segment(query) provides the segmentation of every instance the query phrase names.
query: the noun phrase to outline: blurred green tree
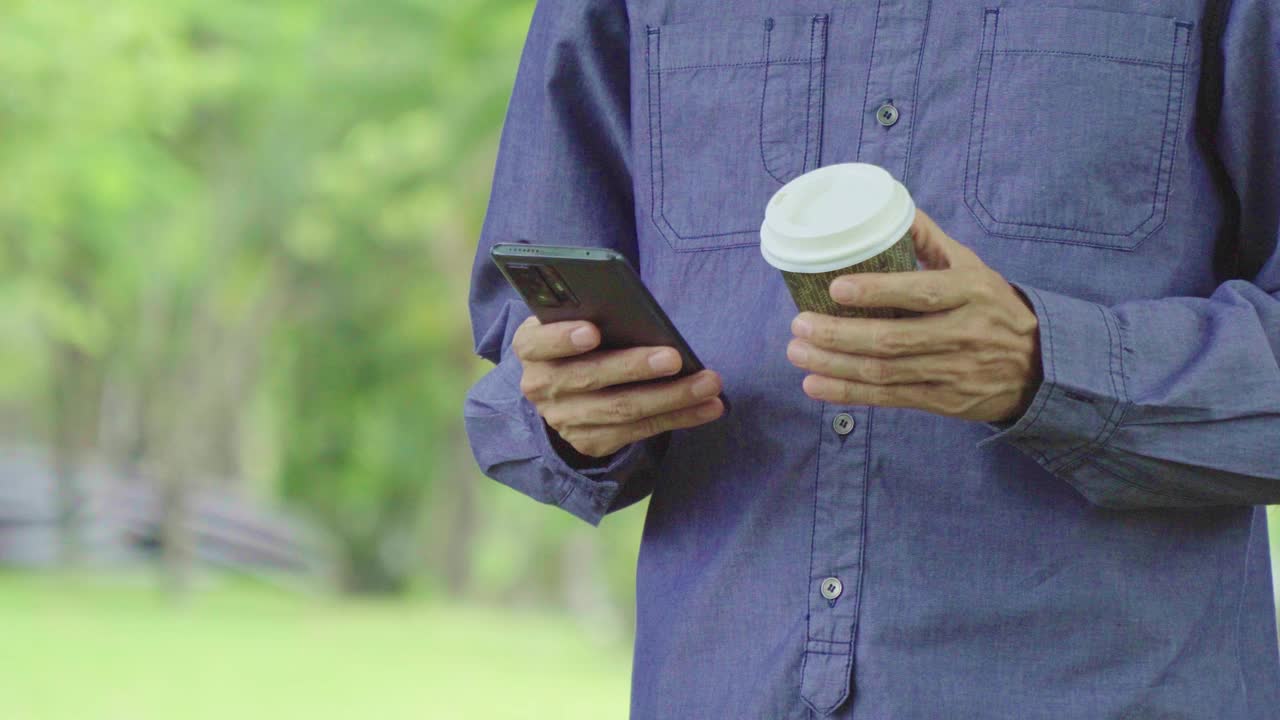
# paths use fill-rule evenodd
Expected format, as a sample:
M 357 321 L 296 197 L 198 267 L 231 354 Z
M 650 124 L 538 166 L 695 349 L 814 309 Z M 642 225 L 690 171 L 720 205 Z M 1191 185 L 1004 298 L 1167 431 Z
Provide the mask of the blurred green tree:
M 21 438 L 48 446 L 59 478 L 67 560 L 76 556 L 79 467 L 90 453 L 158 480 L 165 492 L 164 577 L 179 594 L 189 585 L 192 555 L 187 516 L 191 493 L 205 484 L 224 483 L 304 512 L 336 539 L 343 588 L 358 592 L 401 591 L 420 579 L 454 594 L 478 592 L 519 601 L 563 603 L 604 618 L 628 613 L 640 511 L 623 514 L 603 535 L 479 478 L 461 429 L 464 391 L 484 368 L 472 355 L 466 305 L 470 265 L 488 193 L 496 145 L 533 0 L 276 1 L 121 0 L 106 5 L 70 0 L 59 3 L 11 2 L 0 10 L 0 258 L 0 414 Z

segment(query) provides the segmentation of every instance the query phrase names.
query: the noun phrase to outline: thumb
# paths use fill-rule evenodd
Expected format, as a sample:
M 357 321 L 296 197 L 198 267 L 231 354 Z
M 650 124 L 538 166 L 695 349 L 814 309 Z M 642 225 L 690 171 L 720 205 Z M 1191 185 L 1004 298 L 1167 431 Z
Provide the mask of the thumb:
M 940 270 L 952 268 L 981 267 L 986 266 L 975 253 L 949 236 L 922 210 L 917 209 L 912 228 L 916 257 L 926 270 Z

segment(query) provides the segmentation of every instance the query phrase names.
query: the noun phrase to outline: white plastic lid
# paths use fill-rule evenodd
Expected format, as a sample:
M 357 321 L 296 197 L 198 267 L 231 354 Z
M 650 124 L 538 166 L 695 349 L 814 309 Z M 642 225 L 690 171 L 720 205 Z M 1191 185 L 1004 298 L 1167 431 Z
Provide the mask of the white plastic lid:
M 768 203 L 761 229 L 761 252 L 767 262 L 781 270 L 802 273 L 819 273 L 842 269 L 863 262 L 888 249 L 908 231 L 914 219 L 915 206 L 906 188 L 881 167 L 863 163 L 844 163 L 823 167 L 793 179 L 776 192 Z

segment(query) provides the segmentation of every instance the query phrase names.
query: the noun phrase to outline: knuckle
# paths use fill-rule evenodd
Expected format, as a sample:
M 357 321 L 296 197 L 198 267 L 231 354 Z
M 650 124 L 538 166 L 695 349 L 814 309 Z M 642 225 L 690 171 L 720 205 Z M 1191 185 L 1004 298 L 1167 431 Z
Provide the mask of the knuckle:
M 852 289 L 845 291 L 850 295 L 850 300 L 856 303 L 875 304 L 880 300 L 883 293 L 882 288 L 879 283 L 869 277 L 860 279 L 853 284 Z
M 630 395 L 624 394 L 619 394 L 611 399 L 608 404 L 606 411 L 609 417 L 615 421 L 624 422 L 635 419 L 637 408 L 636 402 Z
M 864 401 L 874 405 L 886 405 L 890 399 L 890 394 L 884 387 L 876 385 L 864 388 L 861 393 L 864 397 Z
M 568 441 L 570 439 L 563 434 L 567 432 L 573 433 L 564 409 L 556 404 L 545 408 L 539 408 L 539 412 L 546 423 L 562 435 Z
M 649 417 L 641 420 L 636 423 L 637 431 L 642 438 L 652 437 L 665 431 L 664 421 L 657 417 Z
M 813 336 L 820 345 L 829 347 L 835 344 L 838 338 L 838 332 L 835 324 L 825 319 L 822 319 L 815 322 L 813 332 Z
M 986 273 L 982 273 L 979 277 L 975 277 L 971 285 L 973 297 L 978 300 L 984 302 L 991 301 L 996 297 L 995 286 L 990 275 Z
M 892 329 L 884 325 L 878 325 L 873 337 L 874 346 L 886 353 L 893 354 L 901 353 L 905 348 L 904 332 Z
M 1000 351 L 985 347 L 977 350 L 969 356 L 971 359 L 966 368 L 974 375 L 997 372 L 1004 363 L 1005 355 Z
M 843 382 L 838 385 L 837 395 L 843 403 L 852 405 L 863 404 L 877 404 L 879 395 L 876 386 L 862 385 L 856 385 L 852 383 Z
M 619 374 L 627 380 L 638 380 L 647 379 L 656 375 L 648 364 L 648 352 L 637 350 L 619 358 Z
M 990 340 L 991 334 L 989 325 L 981 319 L 976 317 L 970 317 L 961 323 L 959 327 L 962 336 L 971 347 L 983 347 Z
M 596 374 L 593 366 L 578 363 L 566 367 L 561 381 L 562 388 L 571 392 L 584 392 L 594 389 Z
M 865 361 L 864 370 L 865 376 L 872 382 L 879 384 L 884 384 L 895 380 L 895 373 L 891 364 L 882 360 L 873 358 Z
M 609 454 L 608 446 L 600 439 L 598 434 L 593 433 L 584 437 L 579 437 L 575 443 L 571 443 L 579 453 L 592 457 L 602 457 Z
M 528 350 L 529 341 L 523 325 L 516 332 L 512 339 L 511 347 L 517 357 L 523 360 L 528 358 L 529 353 Z
M 527 366 L 520 379 L 519 387 L 522 394 L 531 401 L 541 400 L 544 395 L 547 385 L 545 375 Z
M 929 310 L 936 310 L 943 305 L 944 292 L 942 286 L 937 281 L 924 284 L 921 288 L 920 293 L 920 298 L 923 305 Z
M 962 416 L 976 404 L 975 399 L 958 390 L 948 390 L 932 394 L 928 399 L 930 405 L 942 414 L 950 416 Z

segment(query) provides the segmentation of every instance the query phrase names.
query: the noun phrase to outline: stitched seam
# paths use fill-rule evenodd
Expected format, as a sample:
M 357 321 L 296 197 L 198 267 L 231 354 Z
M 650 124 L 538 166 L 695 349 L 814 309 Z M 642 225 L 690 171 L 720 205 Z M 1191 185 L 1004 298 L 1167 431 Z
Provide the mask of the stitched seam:
M 1077 240 L 1033 234 L 1022 234 L 993 228 L 992 225 L 1007 225 L 1013 223 L 1005 223 L 989 216 L 986 221 L 975 213 L 973 213 L 983 228 L 991 235 L 1016 239 L 1044 242 L 1128 252 L 1137 248 L 1138 244 L 1130 245 L 1123 245 L 1099 241 Z M 1090 235 L 1102 235 L 1105 233 L 1095 233 L 1087 231 L 1075 231 Z M 1045 227 L 1051 230 L 1060 228 Z M 985 207 L 981 210 L 986 211 Z
M 1114 325 L 1117 342 L 1116 343 L 1117 350 L 1115 354 L 1118 366 L 1118 376 L 1120 388 L 1120 396 L 1118 400 L 1120 407 L 1120 412 L 1107 435 L 1100 441 L 1099 446 L 1104 446 L 1109 443 L 1111 439 L 1122 425 L 1129 412 L 1133 408 L 1127 386 L 1126 372 L 1124 366 L 1124 350 L 1125 346 L 1123 333 L 1117 318 L 1103 311 L 1104 320 Z
M 663 139 L 661 75 L 669 70 L 705 67 L 765 66 L 765 84 L 768 79 L 768 66 L 775 64 L 811 64 L 815 61 L 801 58 L 788 58 L 783 61 L 768 60 L 770 33 L 766 32 L 766 60 L 760 62 L 731 64 L 717 64 L 701 66 L 684 66 L 680 68 L 661 68 L 661 33 L 658 27 L 646 26 L 648 33 L 656 39 L 656 44 L 657 70 L 646 47 L 650 93 L 650 153 L 651 187 L 654 183 L 653 172 L 657 167 L 657 188 L 651 188 L 651 220 L 674 252 L 712 251 L 740 247 L 758 246 L 758 228 L 751 227 L 715 233 L 694 234 L 682 235 L 665 215 L 665 176 Z M 703 240 L 737 235 L 745 235 L 743 243 L 719 244 L 703 247 L 686 247 L 672 240 L 686 241 Z M 763 140 L 761 150 L 762 163 L 767 173 L 777 181 L 781 182 L 763 161 Z M 823 22 L 825 32 L 826 15 L 818 15 L 811 18 L 811 23 Z M 653 108 L 657 109 L 657 134 L 652 131 Z M 818 57 L 825 67 L 826 48 L 824 42 Z M 658 77 L 656 95 L 652 89 L 654 75 Z M 655 143 L 658 147 L 657 163 L 653 157 L 653 150 Z M 761 132 L 763 133 L 763 94 Z
M 928 30 L 931 14 L 932 0 L 927 0 L 925 7 L 925 18 L 921 36 L 916 68 L 914 77 L 910 103 L 911 115 L 908 119 L 906 145 L 906 151 L 902 171 L 904 185 L 909 185 L 908 180 L 910 172 L 910 162 L 913 146 L 914 118 L 918 108 L 917 102 L 918 98 L 919 80 L 923 63 L 924 50 L 927 45 Z
M 829 640 L 823 640 L 809 639 L 806 645 L 806 649 L 816 646 L 830 646 L 837 649 L 831 651 L 837 653 L 847 650 L 852 644 L 848 642 Z M 812 650 L 815 652 L 823 652 L 819 650 Z
M 1251 556 L 1255 538 L 1252 518 L 1251 516 L 1249 538 L 1247 542 L 1240 582 L 1240 588 L 1237 603 L 1236 616 L 1233 629 L 1234 633 L 1235 656 L 1237 661 L 1238 675 L 1247 712 L 1251 705 L 1249 698 L 1248 685 L 1245 673 L 1241 644 L 1241 631 L 1244 603 L 1249 574 Z M 1255 509 L 1251 512 L 1262 512 L 1265 519 L 1266 509 Z
M 1061 453 L 1055 458 L 1051 459 L 1051 463 L 1061 466 L 1066 464 L 1078 456 L 1087 455 L 1097 441 L 1101 437 L 1115 412 L 1118 403 L 1113 403 L 1101 426 L 1095 432 L 1093 438 Z M 1110 327 L 1103 314 L 1103 323 L 1108 335 L 1108 373 L 1107 377 L 1111 386 L 1113 398 L 1117 393 L 1114 378 L 1114 360 L 1112 353 L 1115 343 Z M 1094 307 L 1101 313 L 1100 305 Z
M 742 242 L 719 244 L 708 246 L 684 246 L 673 248 L 675 252 L 700 252 L 715 251 L 731 249 L 754 248 L 759 248 L 758 229 L 749 231 L 743 231 L 735 233 L 726 233 L 729 235 L 743 235 L 750 234 L 755 236 L 752 239 Z M 718 237 L 716 236 L 690 236 L 682 239 L 698 239 L 706 237 Z
M 1104 310 L 1101 306 L 1094 306 L 1101 316 L 1108 335 L 1108 380 L 1112 389 L 1112 396 L 1118 398 L 1112 404 L 1106 417 L 1092 439 L 1072 449 L 1065 451 L 1052 461 L 1060 467 L 1067 464 L 1076 457 L 1087 456 L 1102 445 L 1102 439 L 1111 435 L 1110 429 L 1113 421 L 1117 419 L 1117 413 L 1121 411 L 1123 403 L 1118 399 L 1119 393 L 1115 382 L 1116 368 L 1116 360 L 1115 355 L 1116 339 L 1112 333 L 1112 328 Z
M 1173 169 L 1176 161 L 1177 139 L 1181 127 L 1182 109 L 1184 98 L 1186 73 L 1185 65 L 1190 36 L 1189 26 L 1179 23 L 1175 29 L 1174 48 L 1171 60 L 1176 59 L 1178 54 L 1178 35 L 1182 33 L 1182 57 L 1170 74 L 1171 93 L 1166 108 L 1165 133 L 1162 139 L 1160 174 L 1158 175 L 1156 194 L 1153 203 L 1162 205 L 1166 212 L 1159 223 L 1143 240 L 1164 224 L 1167 214 L 1168 198 L 1171 192 Z M 1178 77 L 1176 104 L 1173 99 L 1173 76 L 1176 72 Z M 1175 140 L 1169 143 L 1169 158 L 1165 161 L 1164 154 L 1165 141 L 1171 137 Z M 1169 125 L 1172 119 L 1173 125 L 1173 134 L 1169 134 Z
M 662 142 L 655 132 L 654 121 L 654 114 L 655 98 L 653 86 L 653 78 L 656 73 L 650 72 L 646 74 L 646 80 L 649 128 L 650 190 L 650 219 L 660 236 L 666 236 L 658 222 L 658 195 L 661 190 L 659 178 L 655 176 L 655 157 L 654 148 Z M 646 26 L 646 65 L 652 71 L 652 52 L 659 30 L 651 26 Z
M 861 160 L 861 152 L 865 130 L 868 120 L 867 108 L 871 83 L 871 69 L 875 66 L 876 50 L 879 28 L 879 20 L 881 8 L 881 0 L 877 0 L 876 13 L 873 28 L 872 46 L 867 71 L 867 75 L 864 86 L 864 100 L 861 113 L 862 119 L 859 131 L 859 139 L 855 157 Z
M 982 201 L 979 194 L 982 144 L 979 149 L 978 175 L 975 179 L 972 197 L 993 224 L 1076 232 L 1098 236 L 1131 238 L 1143 234 L 1137 241 L 1128 246 L 1059 238 L 1048 238 L 1035 234 L 1021 234 L 993 229 L 970 207 L 971 212 L 983 227 L 994 235 L 1067 244 L 1118 249 L 1130 251 L 1137 248 L 1144 240 L 1164 225 L 1168 196 L 1171 186 L 1173 155 L 1177 153 L 1175 142 L 1169 158 L 1165 160 L 1165 148 L 1169 140 L 1170 115 L 1173 111 L 1174 75 L 1178 75 L 1177 94 L 1179 110 L 1185 85 L 1186 46 L 1189 42 L 1189 24 L 1175 23 L 1175 35 L 1169 63 L 1150 62 L 1093 54 L 1062 51 L 1010 50 L 994 51 L 980 50 L 980 55 L 1011 54 L 1036 54 L 1078 56 L 1156 67 L 1168 70 L 1170 77 L 1160 152 L 1157 157 L 1157 172 L 1150 214 L 1131 230 L 1121 233 L 1089 230 L 1077 227 L 1025 222 L 1012 222 L 999 220 Z M 1180 127 L 1181 111 L 1173 119 L 1175 136 Z M 989 93 L 991 81 L 989 76 L 988 83 L 988 103 L 983 106 L 985 130 L 985 116 L 989 102 Z M 1160 217 L 1150 229 L 1143 232 L 1159 213 Z M 1180 37 L 1183 53 L 1179 61 Z
M 846 685 L 845 694 L 847 697 L 851 673 L 851 669 L 855 653 L 857 635 L 860 628 L 860 609 L 863 592 L 863 580 L 865 573 L 865 562 L 867 530 L 867 498 L 871 480 L 870 465 L 870 453 L 873 425 L 874 407 L 868 406 L 867 413 L 864 446 L 864 464 L 860 529 L 860 543 L 858 553 L 858 576 L 854 607 L 852 612 L 853 622 L 850 631 L 850 647 L 847 653 L 845 667 L 842 678 Z
M 1046 55 L 1084 58 L 1126 64 L 1140 65 L 1161 68 L 1168 68 L 1174 64 L 1171 62 L 1151 61 L 1132 58 L 1075 51 L 1060 51 L 1027 49 L 1021 50 L 1004 49 L 987 51 L 996 54 L 1039 55 Z
M 662 73 L 654 73 L 657 77 L 657 91 L 656 95 L 658 123 L 657 143 L 658 147 L 658 168 L 659 186 L 655 196 L 655 206 L 654 217 L 660 217 L 670 233 L 669 237 L 659 225 L 659 231 L 667 240 L 669 246 L 675 247 L 676 244 L 671 241 L 671 236 L 681 240 L 687 239 L 679 233 L 665 216 L 665 169 L 662 121 Z M 661 62 L 661 36 L 655 29 L 654 33 L 657 39 L 657 54 L 659 66 Z M 738 234 L 748 232 L 744 230 L 727 233 L 721 235 Z M 654 141 L 651 137 L 651 148 Z
M 571 482 L 559 475 L 559 473 L 555 473 L 557 477 L 560 477 L 560 481 L 562 485 L 568 485 L 568 488 L 556 502 L 556 506 L 563 508 L 576 489 L 576 483 Z M 551 470 L 554 472 L 554 468 L 548 468 Z
M 758 228 L 753 228 L 715 233 L 691 235 L 681 235 L 672 228 L 672 232 L 680 239 L 691 239 L 715 237 L 719 237 L 749 233 L 758 232 Z
M 818 88 L 816 98 L 818 122 L 814 130 L 812 141 L 815 147 L 814 158 L 814 165 L 820 168 L 823 142 L 823 134 L 825 126 L 825 98 L 826 60 L 828 44 L 828 16 L 823 15 L 814 21 L 821 24 L 821 55 L 816 61 L 819 74 Z M 813 65 L 810 66 L 811 86 L 810 104 L 815 102 L 812 90 L 812 81 Z M 807 166 L 803 170 L 813 169 Z
M 979 197 L 982 161 L 984 153 L 985 143 L 986 120 L 989 115 L 990 99 L 990 91 L 994 81 L 994 53 L 986 65 L 986 86 L 984 90 L 982 109 L 982 128 L 978 139 L 979 141 L 975 175 L 973 186 L 973 198 L 983 210 L 989 214 Z M 998 38 L 998 30 L 999 14 L 997 10 L 994 14 L 994 20 L 991 33 L 991 44 L 993 48 Z M 983 47 L 985 47 L 986 40 L 984 31 Z
M 1035 414 L 1025 426 L 1024 431 L 1034 428 L 1045 408 L 1051 403 L 1053 395 L 1056 389 L 1056 371 L 1054 365 L 1054 349 L 1052 328 L 1053 324 L 1049 314 L 1045 313 L 1042 319 L 1045 327 L 1049 350 L 1046 368 L 1047 377 L 1043 381 L 1049 383 L 1049 391 L 1037 409 Z M 1038 443 L 1031 440 L 1027 440 L 1022 443 L 1028 451 L 1032 452 L 1043 466 L 1048 467 L 1048 460 L 1044 452 L 1037 447 Z M 1037 305 L 1043 308 L 1045 305 L 1039 293 L 1033 289 L 1027 288 L 1034 295 Z
M 997 224 L 1078 232 L 1087 234 L 1114 237 L 1129 237 L 1140 230 L 1156 213 L 1156 205 L 1154 201 L 1150 214 L 1139 222 L 1133 229 L 1125 232 L 1111 232 L 1081 228 L 1070 226 L 1000 220 L 983 202 L 980 195 L 981 179 L 981 162 L 983 151 L 985 147 L 985 116 L 984 118 L 984 133 L 979 146 L 979 157 L 973 197 L 992 222 Z M 990 89 L 994 82 L 994 53 L 993 51 L 988 81 L 987 96 L 984 106 L 984 116 L 988 114 Z M 1158 164 L 1163 151 L 1164 138 L 1162 136 L 1162 149 L 1157 158 Z M 1156 187 L 1159 188 L 1159 167 L 1157 167 Z M 995 41 L 993 36 L 993 47 Z
M 1174 69 L 1173 63 L 1178 51 L 1178 36 L 1181 31 L 1175 27 L 1175 35 L 1170 52 L 1170 65 L 1166 103 L 1166 109 L 1162 132 L 1160 151 L 1158 157 L 1158 171 L 1152 200 L 1153 216 L 1160 201 L 1161 187 L 1165 182 L 1165 149 L 1169 139 L 1170 116 L 1172 109 L 1175 75 L 1178 71 Z
M 1175 492 L 1156 489 L 1134 480 L 1102 465 L 1093 458 L 1084 457 L 1072 465 L 1076 467 L 1086 465 L 1136 490 L 1155 496 L 1191 504 L 1202 504 L 1206 499 L 1191 496 Z
M 970 168 L 980 162 L 980 157 L 975 160 L 973 153 L 973 141 L 975 136 L 985 132 L 986 107 L 984 102 L 982 110 L 982 129 L 978 125 L 978 100 L 983 83 L 984 68 L 983 63 L 983 49 L 987 41 L 987 30 L 990 19 L 993 14 L 998 16 L 998 10 L 987 9 L 984 13 L 983 22 L 983 33 L 980 43 L 974 86 L 974 96 L 971 105 L 970 128 L 966 151 L 966 168 L 964 182 L 964 190 L 965 206 L 980 226 L 986 229 L 986 223 L 979 217 L 970 201 L 970 189 L 975 171 Z M 988 69 L 987 74 L 987 80 L 988 86 L 990 81 L 990 73 Z M 976 188 L 972 191 L 976 196 Z
M 782 58 L 774 60 L 770 59 L 738 63 L 718 63 L 694 65 L 688 65 L 665 68 L 649 69 L 650 73 L 656 74 L 687 70 L 718 68 L 745 67 L 755 67 L 774 64 L 808 64 L 811 60 L 804 58 Z
M 764 55 L 766 59 L 764 67 L 764 75 L 761 94 L 759 129 L 758 127 L 760 152 L 762 165 L 767 174 L 780 183 L 784 182 L 774 173 L 765 156 L 764 149 L 764 140 L 766 124 L 766 116 L 767 90 L 769 82 L 769 59 L 773 24 L 771 19 L 766 25 L 764 41 Z
M 805 586 L 806 630 L 806 642 L 812 640 L 813 609 L 812 586 L 815 578 L 816 536 L 818 517 L 818 500 L 821 478 L 822 441 L 824 426 L 825 402 L 819 402 L 817 450 L 815 461 L 814 490 L 813 497 L 813 515 L 811 527 L 810 569 Z M 809 655 L 807 649 L 802 660 L 801 675 L 801 681 L 803 686 L 804 675 Z
M 810 38 L 809 55 L 810 61 L 807 74 L 807 84 L 804 142 L 804 150 L 801 168 L 802 173 L 808 166 L 808 160 L 811 114 L 813 99 L 813 61 L 814 35 L 817 24 L 814 20 L 810 25 Z

